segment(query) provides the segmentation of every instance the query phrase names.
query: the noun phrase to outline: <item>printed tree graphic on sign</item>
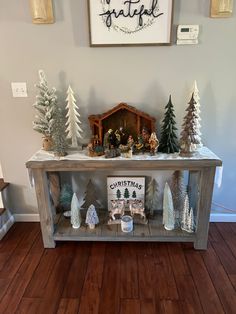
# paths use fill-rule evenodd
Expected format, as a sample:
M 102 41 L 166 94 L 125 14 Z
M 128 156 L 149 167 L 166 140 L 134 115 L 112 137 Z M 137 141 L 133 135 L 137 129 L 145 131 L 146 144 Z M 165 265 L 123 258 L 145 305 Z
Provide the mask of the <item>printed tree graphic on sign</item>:
M 137 197 L 136 192 L 137 191 L 133 191 L 132 196 L 132 198 L 136 198 Z
M 130 196 L 129 190 L 126 188 L 124 192 L 124 198 L 128 199 Z
M 116 196 L 119 200 L 121 197 L 121 191 L 118 189 L 116 193 Z

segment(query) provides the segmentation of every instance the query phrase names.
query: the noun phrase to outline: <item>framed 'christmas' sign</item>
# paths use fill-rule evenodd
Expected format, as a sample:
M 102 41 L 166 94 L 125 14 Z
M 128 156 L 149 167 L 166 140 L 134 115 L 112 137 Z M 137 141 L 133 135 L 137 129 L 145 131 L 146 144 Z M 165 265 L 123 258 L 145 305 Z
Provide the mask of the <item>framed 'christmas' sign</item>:
M 107 190 L 108 204 L 108 208 L 110 208 L 112 200 L 113 201 L 120 200 L 124 200 L 125 207 L 128 207 L 131 200 L 134 201 L 140 201 L 144 206 L 145 194 L 145 177 L 107 177 Z
M 88 0 L 89 7 L 90 29 L 90 40 L 91 46 L 95 46 L 128 45 L 169 45 L 171 41 L 172 13 L 173 11 L 173 0 Z

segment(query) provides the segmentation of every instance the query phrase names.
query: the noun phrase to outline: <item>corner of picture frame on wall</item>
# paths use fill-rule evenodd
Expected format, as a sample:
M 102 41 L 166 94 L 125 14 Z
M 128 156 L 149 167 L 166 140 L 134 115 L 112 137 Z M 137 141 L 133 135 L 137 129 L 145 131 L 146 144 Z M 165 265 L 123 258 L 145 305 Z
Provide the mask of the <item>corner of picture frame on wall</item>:
M 210 17 L 215 18 L 222 18 L 231 17 L 233 13 L 233 0 L 211 0 Z
M 90 31 L 90 46 L 119 46 L 142 45 L 171 45 L 172 15 L 173 17 L 173 0 L 92 0 L 88 0 Z

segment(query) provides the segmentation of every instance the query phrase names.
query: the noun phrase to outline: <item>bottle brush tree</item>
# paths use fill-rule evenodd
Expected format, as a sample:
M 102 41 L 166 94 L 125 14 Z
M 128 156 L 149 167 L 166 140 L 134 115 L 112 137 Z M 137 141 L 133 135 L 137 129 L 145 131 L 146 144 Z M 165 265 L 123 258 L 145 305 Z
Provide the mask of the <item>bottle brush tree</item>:
M 56 106 L 53 119 L 51 120 L 52 128 L 53 149 L 55 156 L 61 157 L 66 155 L 66 149 L 68 146 L 66 140 L 65 126 L 64 119 L 61 108 L 60 108 L 57 106 Z
M 161 137 L 159 146 L 158 150 L 159 152 L 168 153 L 166 154 L 174 153 L 179 151 L 179 146 L 177 141 L 177 137 L 175 132 L 177 131 L 175 119 L 174 109 L 171 98 L 171 95 L 170 95 L 168 104 L 167 104 L 165 108 L 166 110 L 164 118 L 162 122 Z

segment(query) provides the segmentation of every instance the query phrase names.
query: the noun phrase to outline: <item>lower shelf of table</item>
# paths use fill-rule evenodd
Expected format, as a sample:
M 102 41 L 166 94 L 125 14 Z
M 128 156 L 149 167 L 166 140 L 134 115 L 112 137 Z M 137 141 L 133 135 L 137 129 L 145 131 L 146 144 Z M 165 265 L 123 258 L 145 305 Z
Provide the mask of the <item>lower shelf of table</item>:
M 108 219 L 106 214 L 101 216 L 103 217 L 99 216 L 100 220 L 100 224 L 97 225 L 95 229 L 91 230 L 89 227 L 84 224 L 78 229 L 73 229 L 70 222 L 70 219 L 67 219 L 61 216 L 56 226 L 53 238 L 57 241 L 124 241 L 149 242 L 153 241 L 172 242 L 194 242 L 196 238 L 196 233 L 188 233 L 179 229 L 171 231 L 165 230 L 162 224 L 162 215 L 156 215 L 151 220 L 150 218 L 148 224 L 144 225 L 140 224 L 134 224 L 133 232 L 129 233 L 122 233 L 120 225 L 108 225 L 107 222 Z

